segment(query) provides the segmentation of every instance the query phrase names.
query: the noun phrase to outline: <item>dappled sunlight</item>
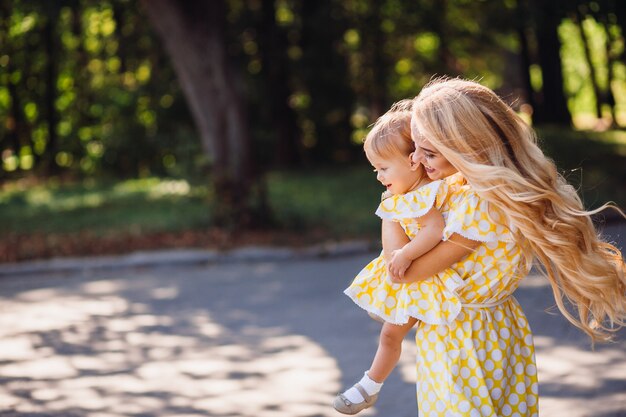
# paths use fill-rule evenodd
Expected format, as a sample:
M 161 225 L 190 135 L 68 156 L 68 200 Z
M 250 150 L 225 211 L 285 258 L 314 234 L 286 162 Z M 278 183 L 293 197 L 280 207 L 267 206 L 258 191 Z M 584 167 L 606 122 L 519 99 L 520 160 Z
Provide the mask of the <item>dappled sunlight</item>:
M 160 182 L 149 191 L 149 196 L 152 198 L 161 198 L 165 196 L 178 195 L 184 196 L 189 194 L 191 188 L 189 184 L 186 180 L 166 180 Z
M 547 331 L 534 334 L 540 387 L 540 407 L 542 415 L 560 417 L 575 417 L 615 415 L 625 411 L 626 403 L 626 334 L 622 331 L 617 337 L 617 342 L 609 344 L 597 344 L 595 350 L 592 350 L 590 341 L 586 334 L 570 325 L 552 305 L 554 302 L 550 295 L 550 304 L 543 305 L 541 309 L 530 303 L 534 308 L 525 308 L 531 324 L 548 320 Z M 538 275 L 532 275 L 523 281 L 520 291 L 530 293 L 530 299 L 537 298 L 538 291 L 552 294 L 547 279 Z M 551 314 L 545 312 L 548 307 Z
M 13 300 L 3 300 L 0 309 L 0 337 L 19 332 L 45 331 L 80 324 L 88 320 L 93 316 L 107 316 L 124 311 L 127 307 L 126 301 L 116 296 L 110 296 L 97 299 L 85 299 L 78 296 L 66 296 L 60 301 L 54 291 L 47 289 L 27 292 Z M 15 317 L 19 317 L 19 322 L 15 322 Z
M 48 416 L 125 417 L 130 415 L 180 417 L 338 417 L 330 405 L 335 394 L 359 379 L 373 356 L 381 327 L 341 294 L 347 276 L 371 256 L 289 262 L 264 262 L 190 267 L 128 268 L 100 272 L 88 271 L 65 274 L 44 274 L 0 280 L 0 410 L 11 410 L 11 417 L 44 414 Z M 535 333 L 540 385 L 541 417 L 608 417 L 622 414 L 626 403 L 626 339 L 622 331 L 616 344 L 598 345 L 593 352 L 585 335 L 572 327 L 558 314 L 545 313 L 553 302 L 550 287 L 542 277 L 531 276 L 523 282 L 517 294 Z M 399 366 L 388 380 L 376 406 L 359 414 L 364 416 L 415 416 L 415 332 L 405 338 Z
M 176 285 L 151 286 L 139 280 L 128 284 L 113 279 L 83 283 L 73 291 L 46 288 L 23 291 L 10 298 L 0 297 L 0 408 L 18 413 L 43 413 L 60 416 L 70 413 L 91 417 L 118 417 L 136 414 L 155 416 L 190 416 L 295 417 L 334 415 L 329 405 L 339 386 L 340 375 L 336 362 L 322 347 L 306 336 L 291 333 L 284 327 L 247 324 L 234 331 L 227 324 L 219 323 L 207 309 L 172 309 L 170 314 L 156 314 L 153 303 L 175 302 L 181 291 Z M 139 290 L 151 301 L 129 297 L 126 292 Z M 268 294 L 255 294 L 257 302 L 264 300 L 276 290 L 269 287 Z M 243 312 L 238 317 L 251 317 Z
M 608 415 L 612 413 L 623 412 L 626 405 L 626 393 L 623 381 L 626 375 L 626 343 L 597 347 L 596 351 L 587 350 L 581 346 L 562 345 L 557 337 L 535 336 L 537 348 L 537 361 L 539 372 L 541 410 L 543 415 L 570 417 L 576 417 Z M 562 393 L 568 391 L 568 396 Z M 614 382 L 622 381 L 619 385 Z

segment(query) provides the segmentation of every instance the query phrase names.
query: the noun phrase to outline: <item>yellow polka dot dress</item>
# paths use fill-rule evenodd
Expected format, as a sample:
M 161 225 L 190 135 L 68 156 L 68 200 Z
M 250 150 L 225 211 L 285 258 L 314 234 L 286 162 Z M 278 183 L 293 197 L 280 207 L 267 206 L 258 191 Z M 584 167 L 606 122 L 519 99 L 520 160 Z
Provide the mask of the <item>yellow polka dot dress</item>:
M 519 304 L 512 296 L 520 281 L 527 274 L 528 268 L 519 246 L 513 241 L 511 233 L 504 225 L 504 220 L 494 211 L 490 211 L 488 204 L 466 185 L 452 191 L 447 204 L 441 209 L 445 219 L 444 240 L 455 234 L 481 242 L 475 251 L 443 272 L 442 275 L 460 276 L 462 284 L 455 289 L 455 295 L 462 308 L 445 325 L 423 321 L 419 323 L 416 334 L 417 353 L 417 398 L 420 417 L 468 416 L 473 417 L 523 417 L 538 416 L 538 384 L 533 341 L 528 322 Z
M 461 304 L 454 292 L 462 283 L 460 277 L 453 273 L 441 274 L 432 279 L 408 284 L 393 283 L 388 275 L 383 254 L 371 261 L 356 277 L 351 284 L 344 292 L 358 305 L 367 311 L 380 317 L 387 322 L 395 324 L 405 324 L 412 317 L 434 325 L 451 322 L 460 312 Z M 414 191 L 400 195 L 395 195 L 384 200 L 375 212 L 381 218 L 399 222 L 410 239 L 419 238 L 420 218 L 432 208 L 440 209 L 446 202 L 448 195 L 448 185 L 443 181 L 434 181 Z

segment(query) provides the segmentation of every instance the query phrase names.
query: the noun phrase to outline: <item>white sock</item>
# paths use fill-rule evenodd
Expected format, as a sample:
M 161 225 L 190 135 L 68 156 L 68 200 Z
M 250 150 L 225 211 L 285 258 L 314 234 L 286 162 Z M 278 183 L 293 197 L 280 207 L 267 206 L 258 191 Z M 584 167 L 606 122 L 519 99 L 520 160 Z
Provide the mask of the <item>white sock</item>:
M 365 371 L 363 378 L 358 382 L 369 395 L 373 395 L 379 392 L 383 384 L 384 383 L 378 383 L 369 378 L 369 377 Z M 353 387 L 344 392 L 344 396 L 353 403 L 360 403 L 364 401 L 364 399 L 360 392 L 354 387 Z

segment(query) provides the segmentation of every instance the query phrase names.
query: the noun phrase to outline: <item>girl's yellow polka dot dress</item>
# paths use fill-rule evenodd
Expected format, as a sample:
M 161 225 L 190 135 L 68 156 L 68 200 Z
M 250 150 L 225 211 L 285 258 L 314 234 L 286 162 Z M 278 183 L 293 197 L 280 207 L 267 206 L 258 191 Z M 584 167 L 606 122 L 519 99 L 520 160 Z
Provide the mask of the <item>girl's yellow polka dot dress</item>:
M 406 324 L 410 316 L 434 325 L 449 323 L 458 315 L 461 309 L 461 303 L 453 291 L 462 284 L 461 278 L 453 273 L 441 274 L 433 279 L 407 284 L 394 283 L 390 280 L 382 253 L 378 257 L 371 261 L 356 277 L 351 284 L 344 292 L 360 307 L 390 323 L 397 324 Z M 433 207 L 439 210 L 446 202 L 449 186 L 443 181 L 434 181 L 414 191 L 399 195 L 395 195 L 382 201 L 376 212 L 379 217 L 399 222 L 409 238 L 414 239 L 419 233 L 420 226 L 419 219 Z
M 443 275 L 461 276 L 462 284 L 455 289 L 455 297 L 462 308 L 452 316 L 448 314 L 448 322 L 444 325 L 424 320 L 418 324 L 416 335 L 417 353 L 417 398 L 420 417 L 443 416 L 500 417 L 538 416 L 538 385 L 533 341 L 528 322 L 519 304 L 512 295 L 522 278 L 527 274 L 528 268 L 520 247 L 513 241 L 511 233 L 504 225 L 504 219 L 495 212 L 489 210 L 488 204 L 465 185 L 456 189 L 449 198 L 449 204 L 441 209 L 446 221 L 444 240 L 455 234 L 482 242 L 475 251 L 446 270 Z M 451 302 L 447 306 L 457 305 Z

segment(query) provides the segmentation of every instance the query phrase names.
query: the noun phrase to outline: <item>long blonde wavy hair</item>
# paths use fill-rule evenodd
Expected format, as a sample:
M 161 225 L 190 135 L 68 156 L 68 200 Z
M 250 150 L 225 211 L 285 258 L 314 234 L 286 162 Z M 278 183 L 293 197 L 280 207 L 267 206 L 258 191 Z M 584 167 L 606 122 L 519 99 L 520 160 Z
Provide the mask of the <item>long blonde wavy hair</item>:
M 412 135 L 427 139 L 463 176 L 473 189 L 497 211 L 505 216 L 518 244 L 523 248 L 529 264 L 537 258 L 551 285 L 558 308 L 569 321 L 587 333 L 593 340 L 609 340 L 614 332 L 626 324 L 626 284 L 624 259 L 616 246 L 602 240 L 593 226 L 591 215 L 608 207 L 619 208 L 606 204 L 595 211 L 586 211 L 576 191 L 558 172 L 554 162 L 546 157 L 538 146 L 535 132 L 519 116 L 490 89 L 472 81 L 441 78 L 430 82 L 413 101 Z M 572 312 L 566 306 L 566 298 L 575 307 Z

